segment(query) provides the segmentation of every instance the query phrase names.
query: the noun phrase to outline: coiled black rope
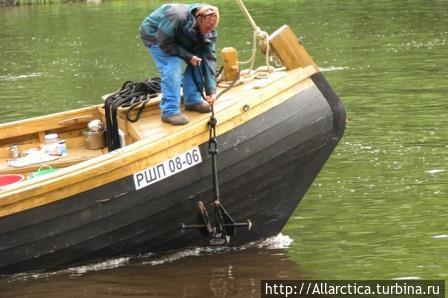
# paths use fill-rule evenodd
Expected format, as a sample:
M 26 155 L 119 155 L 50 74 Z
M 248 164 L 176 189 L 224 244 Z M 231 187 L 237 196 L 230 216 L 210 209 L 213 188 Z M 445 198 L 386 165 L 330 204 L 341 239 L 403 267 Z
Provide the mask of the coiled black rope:
M 135 122 L 139 120 L 141 114 L 145 106 L 149 101 L 152 98 L 156 97 L 161 91 L 160 78 L 154 78 L 141 82 L 136 82 L 128 81 L 123 84 L 120 90 L 112 94 L 106 99 L 104 104 L 106 123 L 106 143 L 110 152 L 121 147 L 118 125 L 117 112 L 119 107 L 128 108 L 126 115 L 126 119 L 131 122 Z M 137 109 L 136 117 L 131 117 L 131 112 L 136 109 Z

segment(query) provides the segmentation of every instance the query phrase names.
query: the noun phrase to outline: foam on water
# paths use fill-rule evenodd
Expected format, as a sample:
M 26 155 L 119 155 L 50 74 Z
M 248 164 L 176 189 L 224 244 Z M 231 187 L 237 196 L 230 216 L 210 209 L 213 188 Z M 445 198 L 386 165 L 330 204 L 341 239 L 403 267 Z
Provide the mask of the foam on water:
M 12 75 L 0 76 L 0 81 L 15 81 L 23 79 L 26 79 L 34 77 L 39 77 L 45 75 L 45 73 L 30 73 L 32 74 L 22 75 L 18 75 L 16 76 Z
M 446 234 L 442 234 L 440 235 L 436 235 L 432 236 L 432 238 L 437 239 L 444 238 L 448 238 L 448 235 Z
M 329 67 L 319 67 L 320 71 L 323 72 L 339 71 L 349 69 L 349 67 L 331 66 Z
M 156 257 L 150 253 L 134 257 L 123 257 L 85 265 L 72 267 L 70 268 L 57 271 L 47 272 L 37 272 L 19 273 L 7 277 L 8 282 L 19 281 L 24 281 L 34 279 L 44 279 L 56 275 L 67 275 L 75 277 L 91 272 L 106 270 L 122 267 L 127 265 L 132 261 L 139 261 L 143 265 L 150 265 L 155 266 L 174 262 L 189 257 L 194 257 L 215 254 L 232 251 L 239 251 L 251 248 L 278 249 L 287 249 L 293 241 L 293 239 L 286 235 L 281 234 L 261 241 L 252 242 L 243 246 L 235 247 L 224 246 L 208 247 L 196 247 L 175 251 L 165 254 L 160 257 Z
M 124 266 L 128 264 L 130 259 L 130 257 L 122 257 L 124 258 L 113 259 L 98 263 L 94 264 L 85 265 L 77 267 L 70 268 L 59 272 L 62 273 L 68 273 L 71 275 L 75 275 L 75 276 L 84 274 L 88 272 L 105 270 L 112 269 Z
M 52 276 L 59 275 L 79 276 L 84 274 L 90 272 L 105 270 L 116 268 L 124 266 L 128 264 L 131 258 L 128 257 L 124 258 L 120 258 L 108 260 L 102 262 L 80 266 L 73 267 L 57 271 L 43 272 L 32 272 L 18 273 L 7 277 L 7 282 L 20 281 L 25 281 L 33 279 L 46 279 Z
M 293 241 L 289 236 L 281 234 L 275 236 L 262 241 L 252 242 L 243 246 L 237 247 L 220 246 L 214 247 L 198 247 L 176 251 L 171 254 L 161 257 L 156 260 L 152 260 L 148 262 L 143 262 L 143 264 L 160 265 L 166 263 L 171 263 L 184 258 L 189 257 L 205 255 L 220 253 L 229 251 L 233 251 L 242 250 L 254 247 L 270 249 L 284 249 L 288 247 Z
M 446 171 L 443 169 L 435 169 L 431 170 L 425 171 L 425 173 L 432 175 L 440 173 Z
M 293 241 L 293 239 L 288 236 L 281 233 L 280 234 L 274 237 L 269 238 L 261 242 L 261 243 L 257 246 L 261 248 L 274 249 L 285 249 L 289 247 Z
M 149 264 L 154 266 L 177 261 L 184 258 L 205 255 L 209 254 L 218 253 L 229 250 L 229 247 L 196 247 L 194 248 L 186 249 L 174 252 L 163 256 L 155 260 L 147 261 L 141 264 Z

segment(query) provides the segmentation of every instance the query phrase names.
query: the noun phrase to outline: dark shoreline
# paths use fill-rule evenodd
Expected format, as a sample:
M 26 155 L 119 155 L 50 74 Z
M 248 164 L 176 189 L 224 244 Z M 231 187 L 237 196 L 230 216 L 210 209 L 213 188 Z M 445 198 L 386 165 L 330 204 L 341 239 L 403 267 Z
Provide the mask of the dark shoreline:
M 59 4 L 64 3 L 68 3 L 87 2 L 101 2 L 101 0 L 94 1 L 84 0 L 0 0 L 0 7 L 24 6 L 35 5 Z

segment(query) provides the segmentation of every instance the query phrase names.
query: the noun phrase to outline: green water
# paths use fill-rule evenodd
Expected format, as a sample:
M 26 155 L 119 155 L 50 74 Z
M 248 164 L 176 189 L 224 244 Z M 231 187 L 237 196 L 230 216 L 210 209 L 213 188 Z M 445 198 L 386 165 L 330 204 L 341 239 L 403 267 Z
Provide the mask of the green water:
M 379 0 L 251 1 L 246 3 L 258 25 L 267 32 L 272 32 L 283 24 L 289 24 L 302 40 L 347 108 L 349 121 L 345 136 L 284 230 L 293 242 L 284 252 L 288 268 L 296 266 L 308 276 L 318 279 L 386 279 L 409 277 L 427 279 L 448 279 L 448 226 L 447 222 L 448 192 L 448 0 Z M 0 122 L 4 122 L 99 103 L 101 95 L 117 89 L 127 80 L 139 81 L 156 74 L 154 65 L 138 37 L 138 27 L 142 19 L 163 1 L 113 1 L 100 4 L 77 4 L 0 8 Z M 208 1 L 220 7 L 222 18 L 219 29 L 219 48 L 233 46 L 239 50 L 241 61 L 250 56 L 251 29 L 233 0 Z

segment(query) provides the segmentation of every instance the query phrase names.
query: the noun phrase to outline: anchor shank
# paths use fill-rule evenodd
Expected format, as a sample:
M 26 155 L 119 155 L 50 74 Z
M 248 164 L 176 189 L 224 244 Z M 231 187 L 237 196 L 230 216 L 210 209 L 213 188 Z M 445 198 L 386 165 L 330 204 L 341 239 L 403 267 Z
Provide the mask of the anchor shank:
M 218 177 L 217 158 L 217 152 L 213 152 L 215 153 L 212 153 L 212 163 L 213 181 L 213 192 L 215 201 L 220 201 L 220 197 L 219 182 Z

